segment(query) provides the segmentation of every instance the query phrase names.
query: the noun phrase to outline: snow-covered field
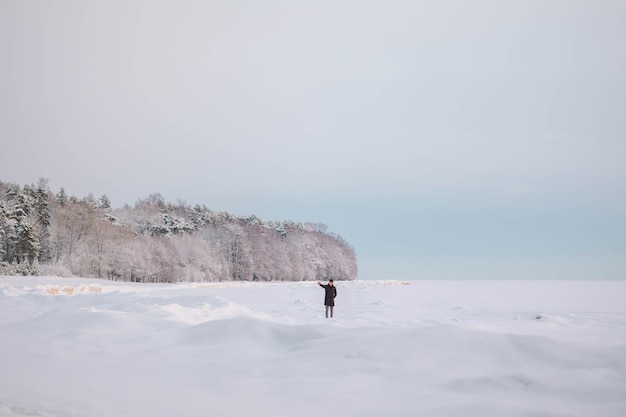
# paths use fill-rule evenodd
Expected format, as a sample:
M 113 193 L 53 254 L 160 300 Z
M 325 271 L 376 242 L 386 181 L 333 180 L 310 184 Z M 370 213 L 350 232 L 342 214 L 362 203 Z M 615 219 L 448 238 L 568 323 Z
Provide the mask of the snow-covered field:
M 524 281 L 371 281 L 339 282 L 335 319 L 323 318 L 323 290 L 314 283 L 216 284 L 147 285 L 94 280 L 45 277 L 0 277 L 0 416 L 116 417 L 297 416 L 325 417 L 372 416 L 508 416 L 626 416 L 626 282 Z

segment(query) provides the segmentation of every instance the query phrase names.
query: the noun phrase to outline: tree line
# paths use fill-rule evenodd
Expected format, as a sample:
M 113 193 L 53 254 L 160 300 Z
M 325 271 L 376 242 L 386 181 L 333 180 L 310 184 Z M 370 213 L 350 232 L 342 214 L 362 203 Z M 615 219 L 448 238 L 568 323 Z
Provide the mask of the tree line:
M 23 185 L 0 182 L 0 275 L 51 275 L 92 277 L 135 282 L 160 282 L 240 280 L 254 281 L 351 280 L 358 274 L 355 251 L 341 236 L 327 232 L 326 225 L 285 221 L 267 222 L 255 216 L 237 216 L 224 212 L 213 211 L 202 205 L 171 204 L 159 194 L 153 194 L 130 206 L 113 209 L 106 194 L 96 199 L 91 195 L 81 198 L 68 195 L 62 187 L 56 194 L 50 191 L 47 180 L 41 179 L 37 184 Z

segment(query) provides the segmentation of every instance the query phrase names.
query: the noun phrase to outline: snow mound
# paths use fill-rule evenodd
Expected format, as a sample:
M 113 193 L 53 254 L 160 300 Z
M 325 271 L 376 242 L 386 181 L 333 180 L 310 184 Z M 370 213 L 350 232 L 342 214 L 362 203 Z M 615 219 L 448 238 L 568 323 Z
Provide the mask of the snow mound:
M 626 416 L 626 282 L 416 282 L 411 285 L 383 282 L 339 282 L 334 319 L 324 319 L 323 292 L 314 282 L 256 283 L 208 286 L 187 283 L 147 285 L 81 279 L 0 277 L 0 417 L 40 416 L 45 417 L 225 416 L 385 416 L 553 417 Z M 101 286 L 101 291 L 88 291 L 91 285 Z
M 30 409 L 18 406 L 13 406 L 0 402 L 0 417 L 23 417 L 27 416 L 32 417 L 55 417 L 54 415 L 43 412 Z
M 206 346 L 217 345 L 230 349 L 258 349 L 287 351 L 294 349 L 303 343 L 323 337 L 322 331 L 317 326 L 297 326 L 273 323 L 250 317 L 237 317 L 233 318 L 206 322 L 181 331 L 181 340 L 187 344 Z

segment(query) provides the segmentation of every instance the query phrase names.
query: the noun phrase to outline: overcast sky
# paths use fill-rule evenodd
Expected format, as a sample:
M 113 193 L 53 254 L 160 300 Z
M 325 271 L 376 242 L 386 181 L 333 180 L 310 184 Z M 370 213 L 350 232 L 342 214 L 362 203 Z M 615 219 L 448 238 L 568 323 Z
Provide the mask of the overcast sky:
M 626 1 L 336 1 L 0 1 L 0 181 L 24 184 L 47 178 L 53 193 L 61 188 L 78 197 L 106 194 L 117 207 L 158 192 L 171 202 L 182 201 L 240 215 L 255 214 L 265 219 L 322 222 L 351 242 L 357 252 L 360 278 L 436 279 L 517 278 L 626 279 Z

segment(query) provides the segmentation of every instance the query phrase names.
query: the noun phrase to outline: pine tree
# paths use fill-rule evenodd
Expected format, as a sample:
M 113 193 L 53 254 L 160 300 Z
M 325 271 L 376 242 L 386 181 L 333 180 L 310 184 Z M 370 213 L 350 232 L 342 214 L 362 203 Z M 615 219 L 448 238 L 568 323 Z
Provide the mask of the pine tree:
M 31 213 L 33 213 L 35 204 L 36 191 L 33 187 L 25 186 L 22 192 L 18 186 L 8 186 L 5 192 L 5 199 L 10 205 L 7 214 L 9 221 L 9 229 L 7 245 L 7 261 L 12 262 L 15 258 L 19 264 L 27 260 L 31 263 L 39 259 L 40 245 L 39 239 L 31 221 Z
M 58 204 L 62 207 L 63 207 L 66 205 L 68 198 L 66 193 L 64 189 L 62 187 L 58 193 L 57 192 L 56 199 Z
M 0 264 L 6 261 L 6 245 L 7 243 L 5 239 L 6 234 L 5 229 L 8 218 L 7 217 L 6 210 L 2 202 L 0 200 Z
M 110 210 L 111 206 L 111 203 L 109 199 L 106 195 L 102 195 L 99 200 L 99 208 L 105 210 Z
M 16 201 L 20 193 L 20 189 L 18 185 L 12 184 L 7 184 L 6 189 L 4 194 L 4 198 L 7 202 L 11 202 Z
M 34 206 L 36 214 L 37 236 L 39 241 L 40 249 L 38 259 L 40 263 L 46 262 L 51 259 L 50 242 L 50 234 L 49 230 L 50 224 L 49 199 L 48 198 L 47 181 L 42 179 L 39 183 L 36 193 Z
M 31 264 L 38 259 L 40 250 L 40 244 L 33 227 L 27 222 L 18 223 L 17 232 L 18 238 L 16 248 L 17 249 L 18 263 L 21 263 L 27 260 Z

